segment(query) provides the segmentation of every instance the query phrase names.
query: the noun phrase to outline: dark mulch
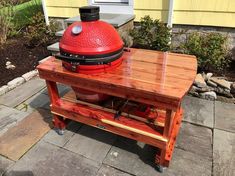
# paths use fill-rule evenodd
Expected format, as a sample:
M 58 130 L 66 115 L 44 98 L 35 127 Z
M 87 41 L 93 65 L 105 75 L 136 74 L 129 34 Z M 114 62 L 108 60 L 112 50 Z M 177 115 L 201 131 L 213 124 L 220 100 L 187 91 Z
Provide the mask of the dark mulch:
M 35 69 L 38 64 L 38 61 L 44 58 L 49 55 L 51 54 L 47 51 L 46 46 L 44 47 L 41 46 L 33 48 L 26 47 L 23 37 L 20 38 L 12 39 L 8 40 L 6 44 L 0 47 L 0 87 L 8 82 L 13 79 L 22 75 L 27 72 L 32 70 Z M 17 67 L 13 70 L 9 69 L 6 69 L 6 62 L 9 61 L 14 65 Z
M 225 75 L 229 81 L 235 82 L 235 60 L 230 63 L 230 67 L 227 71 Z

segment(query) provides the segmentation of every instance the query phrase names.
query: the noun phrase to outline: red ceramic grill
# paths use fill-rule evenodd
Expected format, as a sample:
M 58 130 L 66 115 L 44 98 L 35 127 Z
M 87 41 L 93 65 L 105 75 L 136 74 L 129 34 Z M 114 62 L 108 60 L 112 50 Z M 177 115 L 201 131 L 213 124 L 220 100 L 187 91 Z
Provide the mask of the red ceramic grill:
M 116 67 L 121 64 L 122 60 L 123 46 L 124 45 L 118 33 L 113 26 L 105 22 L 99 20 L 99 7 L 93 6 L 86 6 L 79 9 L 80 12 L 81 22 L 76 22 L 69 26 L 64 33 L 59 45 L 60 47 L 60 54 L 55 56 L 59 59 L 63 60 L 63 66 L 67 69 L 74 72 L 90 74 L 91 73 L 96 73 L 100 72 L 107 71 Z
M 118 33 L 115 28 L 111 25 L 105 22 L 99 20 L 99 7 L 93 6 L 86 6 L 79 9 L 81 20 L 81 22 L 76 22 L 69 26 L 65 31 L 59 45 L 60 49 L 60 53 L 56 55 L 56 58 L 62 60 L 63 67 L 68 70 L 74 72 L 85 74 L 90 74 L 103 72 L 115 69 L 117 67 L 122 63 L 122 59 L 123 49 L 124 44 Z M 78 99 L 80 99 L 91 102 L 95 102 L 103 100 L 107 98 L 107 96 L 103 94 L 99 94 L 94 92 L 86 91 L 79 89 L 75 87 L 72 87 L 76 94 Z

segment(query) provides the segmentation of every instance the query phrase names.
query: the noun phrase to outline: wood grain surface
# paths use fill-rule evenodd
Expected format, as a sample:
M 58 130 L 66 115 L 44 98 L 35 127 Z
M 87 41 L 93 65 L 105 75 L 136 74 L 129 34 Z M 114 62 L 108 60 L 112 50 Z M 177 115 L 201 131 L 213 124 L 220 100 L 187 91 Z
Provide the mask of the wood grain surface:
M 123 62 L 121 66 L 111 71 L 103 73 L 93 74 L 84 74 L 69 72 L 63 68 L 60 61 L 52 57 L 37 67 L 41 78 L 74 86 L 90 90 L 115 96 L 118 96 L 151 104 L 155 101 L 160 105 L 171 105 L 170 108 L 178 108 L 184 95 L 187 93 L 191 86 L 196 75 L 197 69 L 197 61 L 195 56 L 185 55 L 172 53 L 138 49 L 131 49 L 131 52 L 125 52 L 123 56 Z

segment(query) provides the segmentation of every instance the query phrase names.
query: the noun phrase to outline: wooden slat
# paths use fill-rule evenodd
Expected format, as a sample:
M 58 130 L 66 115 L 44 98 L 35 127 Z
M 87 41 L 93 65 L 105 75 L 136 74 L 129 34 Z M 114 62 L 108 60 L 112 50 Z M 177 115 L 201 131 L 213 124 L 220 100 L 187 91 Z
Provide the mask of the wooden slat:
M 128 126 L 129 125 L 125 125 L 109 120 L 105 119 L 101 119 L 102 122 L 116 127 L 130 131 L 135 132 L 135 133 L 150 137 L 156 139 L 160 141 L 167 142 L 167 138 L 165 138 L 161 136 L 150 133 L 143 130 L 140 130 L 136 128 Z
M 78 100 L 76 98 L 74 91 L 71 90 L 62 97 L 62 100 L 71 101 L 69 102 L 77 103 L 88 106 L 89 107 L 94 108 L 108 112 L 114 113 L 118 112 L 116 110 L 105 107 L 107 106 L 102 106 L 95 104 Z M 122 112 L 121 115 L 125 117 L 130 118 L 141 121 L 142 122 L 149 124 L 153 124 L 160 127 L 164 127 L 164 124 L 165 120 L 164 116 L 162 112 L 158 112 L 157 120 L 156 118 L 154 122 L 154 123 L 149 121 L 149 120 L 143 117 L 136 116 L 136 115 L 124 112 Z
M 149 99 L 167 104 L 171 104 L 177 109 L 182 98 L 187 92 L 192 84 L 196 74 L 197 64 L 196 58 L 194 56 L 182 55 L 171 53 L 167 53 L 138 49 L 131 49 L 131 52 L 125 52 L 123 57 L 124 61 L 122 65 L 116 69 L 107 73 L 91 74 L 93 75 L 73 73 L 66 70 L 61 66 L 61 62 L 53 58 L 53 57 L 37 67 L 42 78 L 52 80 L 79 87 L 85 87 L 90 90 L 94 90 L 103 93 L 105 93 L 116 96 L 118 93 L 113 91 L 119 91 L 118 94 L 122 94 L 120 97 L 133 96 L 133 99 L 137 97 Z
M 63 84 L 79 87 L 77 88 L 86 88 L 86 90 L 92 91 L 96 92 L 123 98 L 131 100 L 142 103 L 164 108 L 167 107 L 172 109 L 175 110 L 180 106 L 180 101 L 182 100 L 177 100 L 167 97 L 162 96 L 160 95 L 156 96 L 156 94 L 147 92 L 141 91 L 143 93 L 141 93 L 137 90 L 133 89 L 129 89 L 121 88 L 117 86 L 111 86 L 107 84 L 96 82 L 91 82 L 88 80 L 83 80 L 82 84 L 75 78 L 71 77 L 67 75 L 59 74 L 53 75 L 53 73 L 51 72 L 44 71 L 44 72 L 39 74 L 41 78 L 57 82 L 61 82 Z M 63 80 L 60 79 L 63 78 Z
M 112 119 L 107 117 L 109 117 L 108 113 L 93 109 L 98 112 L 96 113 L 101 115 L 97 118 L 93 118 L 82 116 L 79 112 L 85 111 L 84 110 L 81 105 L 61 100 L 60 100 L 57 105 L 52 105 L 51 108 L 52 113 L 56 115 L 83 123 L 97 128 L 101 128 L 106 131 L 107 131 L 123 136 L 133 139 L 161 148 L 165 148 L 167 144 L 168 139 L 164 138 L 161 134 L 148 126 L 137 122 L 133 122 L 133 120 L 130 120 L 125 122 L 125 118 L 124 121 L 122 116 L 119 123 L 123 125 L 128 127 L 129 125 L 131 128 L 131 124 L 134 124 L 138 130 L 136 131 L 133 130 L 131 131 L 125 128 L 122 128 L 106 123 L 107 121 L 102 122 L 102 119 L 104 119 L 108 118 L 109 122 Z M 160 138 L 157 141 L 156 138 Z M 102 118 L 100 120 L 99 117 L 100 117 Z

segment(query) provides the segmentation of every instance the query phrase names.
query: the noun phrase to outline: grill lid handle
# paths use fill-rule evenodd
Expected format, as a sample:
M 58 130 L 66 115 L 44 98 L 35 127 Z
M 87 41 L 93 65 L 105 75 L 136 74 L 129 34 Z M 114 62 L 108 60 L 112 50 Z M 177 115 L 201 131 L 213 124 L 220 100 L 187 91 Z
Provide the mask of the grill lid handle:
M 82 6 L 84 7 L 80 7 L 79 10 L 81 21 L 89 22 L 92 21 L 96 21 L 100 19 L 100 15 L 99 14 L 100 10 L 99 6 Z
M 75 35 L 77 35 L 81 33 L 82 31 L 82 26 L 81 25 L 77 25 L 72 28 L 72 33 Z

